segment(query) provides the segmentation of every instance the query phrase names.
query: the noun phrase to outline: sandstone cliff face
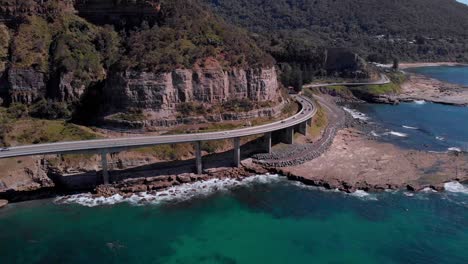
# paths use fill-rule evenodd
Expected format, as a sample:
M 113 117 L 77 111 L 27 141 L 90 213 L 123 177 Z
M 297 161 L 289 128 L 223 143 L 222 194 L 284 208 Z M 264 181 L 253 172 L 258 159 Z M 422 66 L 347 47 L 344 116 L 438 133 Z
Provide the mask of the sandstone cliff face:
M 36 71 L 32 69 L 21 69 L 9 68 L 7 75 L 7 83 L 8 87 L 9 99 L 11 103 L 18 103 L 31 104 L 37 99 L 45 96 L 46 92 L 46 77 L 44 73 Z
M 234 99 L 249 99 L 255 101 L 275 101 L 279 96 L 279 87 L 275 67 L 258 69 L 235 69 L 224 70 L 219 64 L 209 67 L 196 67 L 192 69 L 179 69 L 171 72 L 161 73 L 133 72 L 129 71 L 112 76 L 104 90 L 105 97 L 110 101 L 110 105 L 113 111 L 123 111 L 133 108 L 138 108 L 156 111 L 175 110 L 177 104 L 194 101 L 202 103 L 215 104 Z
M 85 92 L 87 87 L 82 83 L 75 76 L 74 72 L 66 72 L 64 73 L 59 73 L 57 77 L 54 78 L 55 83 L 49 89 L 49 94 L 55 99 L 64 102 L 75 102 L 79 101 L 81 97 Z

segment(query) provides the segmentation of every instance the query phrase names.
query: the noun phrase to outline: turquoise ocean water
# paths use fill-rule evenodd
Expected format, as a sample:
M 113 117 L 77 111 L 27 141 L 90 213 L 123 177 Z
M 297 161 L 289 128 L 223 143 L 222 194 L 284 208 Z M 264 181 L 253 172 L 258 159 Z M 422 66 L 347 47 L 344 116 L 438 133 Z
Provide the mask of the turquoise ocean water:
M 220 263 L 415 263 L 428 264 L 433 263 L 468 264 L 468 186 L 457 183 L 446 183 L 447 192 L 435 193 L 430 191 L 414 194 L 401 191 L 370 194 L 361 191 L 349 194 L 303 186 L 278 176 L 257 176 L 241 184 L 230 181 L 213 181 L 175 188 L 159 194 L 136 196 L 124 201 L 119 197 L 102 200 L 93 199 L 88 195 L 80 195 L 64 200 L 45 200 L 11 204 L 0 211 L 0 263 Z M 466 110 L 449 106 L 415 103 L 396 106 L 366 105 L 359 109 L 371 120 L 382 123 L 386 131 L 380 131 L 382 138 L 389 137 L 396 143 L 409 147 L 443 150 L 453 146 L 463 146 L 463 142 L 467 142 L 468 122 Z
M 402 192 L 373 194 L 356 193 L 352 195 L 302 186 L 271 175 L 268 179 L 254 180 L 247 184 L 202 194 L 185 201 L 167 200 L 162 203 L 153 202 L 137 206 L 129 203 L 89 207 L 73 204 L 56 204 L 50 200 L 36 201 L 13 205 L 0 212 L 0 263 L 383 263 L 468 263 L 468 186 L 453 184 L 451 193 L 422 193 L 414 195 Z
M 412 103 L 403 103 L 395 106 L 391 105 L 373 104 L 362 104 L 351 107 L 364 114 L 360 117 L 379 124 L 384 129 L 374 132 L 380 139 L 394 143 L 401 146 L 416 149 L 439 151 L 445 151 L 449 149 L 462 150 L 468 151 L 468 107 L 462 107 L 438 104 L 421 101 L 417 101 Z M 455 83 L 468 85 L 468 67 L 425 67 L 421 68 L 410 69 L 413 72 L 417 72 L 444 81 Z

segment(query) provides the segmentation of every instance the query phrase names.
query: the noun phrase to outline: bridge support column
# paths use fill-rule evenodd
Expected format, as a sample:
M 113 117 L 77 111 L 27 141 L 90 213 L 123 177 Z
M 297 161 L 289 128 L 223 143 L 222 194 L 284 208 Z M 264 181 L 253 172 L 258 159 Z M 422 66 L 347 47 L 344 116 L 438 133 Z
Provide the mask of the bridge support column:
M 298 127 L 299 133 L 304 134 L 302 135 L 307 136 L 308 130 L 308 122 L 306 121 L 304 122 L 299 124 Z
M 109 178 L 108 167 L 107 156 L 107 152 L 102 150 L 101 155 L 102 172 L 103 182 L 104 184 L 108 184 L 110 183 Z
M 264 137 L 263 141 L 264 139 L 265 149 L 266 153 L 271 153 L 272 147 L 272 134 L 270 131 L 269 133 L 265 133 Z
M 233 139 L 234 147 L 234 165 L 235 167 L 239 167 L 240 165 L 240 138 L 238 137 Z
M 312 126 L 312 117 L 310 120 L 309 118 L 306 122 L 308 126 Z
M 287 144 L 293 144 L 294 138 L 294 127 L 289 127 L 285 129 L 284 128 L 283 142 Z
M 201 146 L 201 142 L 199 141 L 195 143 L 196 161 L 196 173 L 199 175 L 201 175 L 203 171 L 202 170 L 202 159 Z

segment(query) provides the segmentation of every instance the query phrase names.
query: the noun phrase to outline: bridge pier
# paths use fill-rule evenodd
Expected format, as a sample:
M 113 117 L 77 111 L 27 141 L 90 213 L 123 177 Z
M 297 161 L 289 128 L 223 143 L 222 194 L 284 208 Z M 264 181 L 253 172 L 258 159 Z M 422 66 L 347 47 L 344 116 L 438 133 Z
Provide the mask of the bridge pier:
M 240 165 L 240 138 L 238 137 L 233 139 L 234 147 L 233 151 L 234 153 L 234 165 L 235 167 L 239 167 Z
M 300 133 L 305 136 L 307 136 L 308 132 L 308 123 L 306 120 L 305 122 L 298 124 L 298 129 L 299 133 Z
M 306 121 L 306 122 L 308 126 L 312 126 L 312 118 L 311 118 Z
M 270 131 L 269 133 L 265 133 L 263 139 L 265 146 L 265 152 L 267 153 L 271 153 L 272 147 L 272 134 Z
M 202 166 L 202 158 L 201 147 L 201 143 L 202 142 L 198 141 L 195 143 L 196 161 L 196 172 L 199 176 L 200 175 L 203 173 Z
M 283 138 L 282 142 L 286 144 L 293 144 L 294 140 L 294 127 L 289 127 L 284 129 Z
M 109 179 L 108 166 L 107 157 L 107 153 L 106 151 L 102 151 L 101 154 L 101 158 L 102 172 L 103 182 L 104 184 L 108 184 L 110 183 Z

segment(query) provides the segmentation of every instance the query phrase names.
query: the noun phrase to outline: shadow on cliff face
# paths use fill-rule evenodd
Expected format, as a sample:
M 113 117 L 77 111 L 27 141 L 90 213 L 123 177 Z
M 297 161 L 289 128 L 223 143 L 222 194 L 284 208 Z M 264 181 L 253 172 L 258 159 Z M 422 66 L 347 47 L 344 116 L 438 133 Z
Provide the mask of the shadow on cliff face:
M 100 81 L 93 84 L 88 87 L 78 103 L 74 106 L 74 110 L 72 116 L 71 122 L 84 125 L 95 125 L 99 123 L 101 114 L 104 110 L 105 103 L 103 93 L 103 89 L 106 81 Z

